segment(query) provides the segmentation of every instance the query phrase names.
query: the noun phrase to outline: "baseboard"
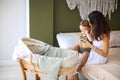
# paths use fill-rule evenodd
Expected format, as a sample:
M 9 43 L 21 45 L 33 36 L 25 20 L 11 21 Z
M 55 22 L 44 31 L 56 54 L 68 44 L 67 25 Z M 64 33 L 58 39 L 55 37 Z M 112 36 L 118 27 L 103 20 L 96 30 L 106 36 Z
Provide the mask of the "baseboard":
M 16 61 L 12 60 L 0 60 L 0 65 L 16 65 L 18 63 Z

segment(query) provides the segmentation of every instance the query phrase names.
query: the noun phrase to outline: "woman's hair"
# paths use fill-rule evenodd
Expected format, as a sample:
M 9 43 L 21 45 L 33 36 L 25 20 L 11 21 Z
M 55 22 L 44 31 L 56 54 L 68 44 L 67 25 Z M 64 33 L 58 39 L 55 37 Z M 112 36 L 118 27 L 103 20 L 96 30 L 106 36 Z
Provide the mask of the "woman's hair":
M 96 40 L 98 40 L 98 37 L 101 41 L 103 36 L 105 33 L 107 37 L 108 35 L 109 37 L 110 31 L 110 27 L 107 20 L 103 14 L 101 12 L 97 11 L 92 11 L 94 12 L 91 12 L 88 16 L 89 21 L 92 26 L 93 30 L 92 29 L 93 33 L 93 34 Z
M 87 27 L 90 27 L 89 22 L 88 20 L 82 20 L 80 23 L 80 25 Z

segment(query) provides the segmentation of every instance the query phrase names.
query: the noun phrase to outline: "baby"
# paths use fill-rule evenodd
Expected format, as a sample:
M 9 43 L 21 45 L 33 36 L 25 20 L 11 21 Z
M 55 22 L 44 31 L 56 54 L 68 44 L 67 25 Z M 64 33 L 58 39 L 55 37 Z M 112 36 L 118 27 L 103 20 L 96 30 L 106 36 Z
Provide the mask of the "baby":
M 83 48 L 82 43 L 82 41 L 81 43 L 82 39 L 84 39 L 92 43 L 93 39 L 92 37 L 91 30 L 89 23 L 87 20 L 84 20 L 80 22 L 80 26 L 79 27 L 81 31 L 80 40 L 78 40 L 78 42 L 79 46 L 78 44 L 79 50 L 77 50 L 81 53 L 85 52 L 83 51 L 88 51 L 88 52 L 92 49 L 88 48 Z
M 89 53 L 90 49 L 88 48 L 86 48 L 82 46 L 82 41 L 83 43 L 82 39 L 88 40 L 88 41 L 92 43 L 93 39 L 91 32 L 91 29 L 88 21 L 86 20 L 84 20 L 80 22 L 80 26 L 79 26 L 81 33 L 79 41 L 78 39 L 78 44 L 68 49 L 76 50 L 80 52 L 81 53 L 86 52 L 84 51 L 88 51 Z

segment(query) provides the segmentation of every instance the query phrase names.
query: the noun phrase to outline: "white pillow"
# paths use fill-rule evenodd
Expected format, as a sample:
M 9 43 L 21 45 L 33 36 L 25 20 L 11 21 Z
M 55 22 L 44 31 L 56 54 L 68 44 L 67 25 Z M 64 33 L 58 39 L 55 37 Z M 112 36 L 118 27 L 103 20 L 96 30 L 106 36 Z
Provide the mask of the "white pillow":
M 67 33 L 69 34 L 60 33 L 56 35 L 57 41 L 58 43 L 60 48 L 69 48 L 75 45 L 77 45 L 77 40 L 81 37 L 77 34 L 71 34 Z
M 120 33 L 110 33 L 110 38 L 109 45 L 110 43 L 109 47 L 120 47 Z

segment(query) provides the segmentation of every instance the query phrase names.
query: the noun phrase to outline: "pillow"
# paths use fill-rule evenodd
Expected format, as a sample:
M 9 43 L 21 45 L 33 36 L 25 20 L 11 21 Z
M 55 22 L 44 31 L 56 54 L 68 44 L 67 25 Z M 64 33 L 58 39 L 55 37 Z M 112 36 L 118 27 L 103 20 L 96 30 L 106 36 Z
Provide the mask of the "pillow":
M 75 33 L 71 34 L 72 33 L 68 34 L 70 33 L 66 34 L 68 33 L 64 34 L 66 33 L 60 33 L 56 35 L 57 41 L 60 48 L 69 48 L 75 45 L 77 45 L 77 41 L 80 37 L 80 35 L 78 34 L 73 34 Z
M 120 33 L 112 33 L 111 31 L 110 36 L 110 38 L 109 45 L 110 43 L 109 47 L 120 47 Z

